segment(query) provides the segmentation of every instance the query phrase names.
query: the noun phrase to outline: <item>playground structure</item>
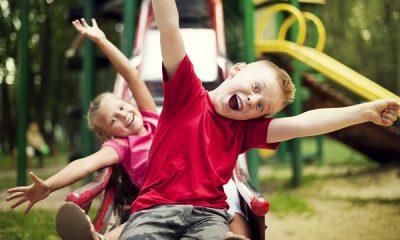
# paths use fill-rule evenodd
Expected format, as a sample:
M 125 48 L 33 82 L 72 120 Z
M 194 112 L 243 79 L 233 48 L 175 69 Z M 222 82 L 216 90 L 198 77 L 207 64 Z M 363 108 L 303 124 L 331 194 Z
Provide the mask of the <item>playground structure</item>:
M 363 100 L 369 101 L 384 98 L 400 99 L 397 95 L 379 85 L 332 58 L 322 52 L 324 48 L 326 36 L 324 27 L 320 20 L 314 14 L 307 12 L 301 13 L 299 9 L 287 4 L 276 4 L 266 10 L 259 21 L 256 32 L 255 49 L 257 56 L 267 53 L 275 53 L 287 55 L 299 61 L 307 67 L 312 68 L 308 72 L 316 71 L 324 75 L 326 80 L 329 80 Z M 397 160 L 400 152 L 395 143 L 400 139 L 400 132 L 398 128 L 394 127 L 387 128 L 373 125 L 369 123 L 365 123 L 338 131 L 329 134 L 338 140 L 376 161 L 383 163 Z M 293 73 L 295 82 L 301 82 L 311 91 L 310 98 L 304 101 L 304 110 L 310 110 L 315 108 L 328 107 L 341 107 L 355 104 L 355 102 L 333 87 L 324 82 L 322 83 L 310 74 L 304 71 L 300 73 L 301 69 L 308 69 L 297 65 Z M 290 13 L 290 17 L 283 22 L 280 29 L 276 40 L 267 39 L 263 39 L 262 35 L 267 25 L 268 21 L 275 14 L 282 11 Z M 315 48 L 304 46 L 306 35 L 306 20 L 313 22 L 317 29 L 318 39 Z M 296 21 L 298 24 L 298 32 L 296 42 L 287 41 L 286 36 L 291 25 Z M 300 77 L 302 81 L 295 79 Z M 301 98 L 295 101 L 301 102 Z
M 283 5 L 275 5 L 266 10 L 264 19 L 256 30 L 256 40 L 252 40 L 253 26 L 252 22 L 254 6 L 249 0 L 244 3 L 246 28 L 251 34 L 245 34 L 246 39 L 247 61 L 253 61 L 256 56 L 260 57 L 264 54 L 276 53 L 290 56 L 324 75 L 332 81 L 365 100 L 372 100 L 384 97 L 399 99 L 399 97 L 321 52 L 323 49 L 325 36 L 320 23 L 313 15 L 300 12 L 297 8 L 287 4 Z M 395 159 L 400 155 L 399 150 L 395 144 L 400 137 L 398 129 L 394 127 L 384 128 L 370 124 L 364 124 L 338 132 L 332 133 L 335 138 L 340 139 L 350 146 L 378 161 Z M 339 91 L 316 80 L 311 73 L 303 73 L 304 67 L 300 67 L 297 61 L 292 75 L 295 82 L 308 87 L 312 93 L 310 99 L 303 101 L 297 96 L 297 101 L 293 105 L 292 114 L 297 114 L 302 111 L 300 105 L 305 110 L 320 107 L 327 107 L 343 106 L 353 104 L 350 99 L 345 97 Z M 135 14 L 125 12 L 126 17 L 125 22 L 126 39 L 124 43 L 124 51 L 129 57 L 134 49 L 150 50 L 141 45 L 145 36 L 139 34 L 141 27 L 146 27 L 145 23 L 138 21 L 135 45 L 129 44 L 133 42 L 132 32 Z M 230 63 L 226 59 L 224 46 L 222 41 L 223 33 L 217 31 L 215 45 L 217 63 L 214 68 L 211 80 L 207 84 L 211 86 L 219 81 L 226 73 L 226 67 Z M 283 22 L 276 40 L 266 40 L 261 38 L 265 26 L 265 22 L 281 11 L 287 12 L 294 16 Z M 315 48 L 303 46 L 306 32 L 306 19 L 319 26 L 319 40 Z M 291 147 L 294 177 L 294 182 L 300 183 L 301 173 L 301 154 L 298 148 L 299 143 L 296 139 Z M 85 67 L 85 79 L 86 85 L 85 89 L 89 88 L 86 80 L 93 78 L 93 66 L 90 60 L 92 49 L 89 43 L 85 43 Z M 298 35 L 296 43 L 284 40 L 288 31 L 295 18 L 298 24 Z M 104 190 L 107 182 L 105 176 L 100 174 L 96 181 Z M 133 64 L 137 66 L 147 60 L 142 56 L 133 56 Z M 115 88 L 116 94 L 124 94 L 124 86 L 117 83 L 122 81 L 117 79 Z M 257 182 L 256 167 L 250 167 L 251 177 L 253 183 Z M 83 106 L 87 107 L 91 97 L 90 89 L 85 95 Z M 148 83 L 155 90 L 160 89 L 158 82 Z M 19 164 L 19 177 L 25 171 L 23 164 Z M 90 148 L 90 140 L 84 136 L 83 143 Z M 222 12 L 221 6 L 216 6 L 216 16 Z M 223 25 L 219 25 L 213 22 L 215 29 L 223 29 Z M 87 19 L 91 17 L 90 6 L 86 13 Z M 134 8 L 132 1 L 124 1 L 131 5 L 128 9 Z M 155 40 L 155 35 L 145 40 Z M 161 103 L 162 99 L 160 97 L 157 101 Z M 157 42 L 151 45 L 158 46 Z M 153 63 L 154 67 L 159 63 Z M 372 138 L 375 142 L 369 142 Z M 139 42 L 140 37 L 144 38 Z M 217 3 L 221 1 L 212 1 Z

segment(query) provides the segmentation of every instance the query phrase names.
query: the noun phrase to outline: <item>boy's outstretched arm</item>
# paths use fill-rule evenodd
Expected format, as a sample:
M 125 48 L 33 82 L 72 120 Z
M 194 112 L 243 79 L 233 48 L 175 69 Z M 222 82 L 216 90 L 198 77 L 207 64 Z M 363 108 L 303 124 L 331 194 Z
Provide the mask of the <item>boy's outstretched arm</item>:
M 103 31 L 99 28 L 95 19 L 92 19 L 92 26 L 89 26 L 85 20 L 83 19 L 73 21 L 72 24 L 76 30 L 84 36 L 92 40 L 102 51 L 108 58 L 116 69 L 118 73 L 120 73 L 126 81 L 138 106 L 139 109 L 157 113 L 156 105 L 152 97 L 150 92 L 143 81 L 140 79 L 139 72 L 132 66 L 130 62 L 122 52 L 113 44 L 107 39 Z
M 22 186 L 11 188 L 6 190 L 9 195 L 6 197 L 6 201 L 9 201 L 16 200 L 11 206 L 12 209 L 28 201 L 29 203 L 25 210 L 25 214 L 28 213 L 35 203 L 46 198 L 50 193 L 73 183 L 86 177 L 95 171 L 106 166 L 117 163 L 118 159 L 117 153 L 111 147 L 104 147 L 97 152 L 87 157 L 76 160 L 72 162 L 54 175 L 44 181 L 31 172 L 30 175 L 33 181 L 32 185 L 26 186 Z
M 184 44 L 180 31 L 179 24 L 179 17 L 177 8 L 175 0 L 152 0 L 153 9 L 157 25 L 160 32 L 160 40 L 163 63 L 167 72 L 169 79 L 173 76 L 177 68 L 184 57 L 186 53 L 185 51 Z
M 390 99 L 381 99 L 374 101 L 355 105 L 347 107 L 337 108 L 330 108 L 318 109 L 305 112 L 296 116 L 283 118 L 273 119 L 269 126 L 267 138 L 267 143 L 279 142 L 299 137 L 314 136 L 328 133 L 350 126 L 370 121 L 376 124 L 384 126 L 391 126 L 399 114 L 400 106 L 396 100 Z

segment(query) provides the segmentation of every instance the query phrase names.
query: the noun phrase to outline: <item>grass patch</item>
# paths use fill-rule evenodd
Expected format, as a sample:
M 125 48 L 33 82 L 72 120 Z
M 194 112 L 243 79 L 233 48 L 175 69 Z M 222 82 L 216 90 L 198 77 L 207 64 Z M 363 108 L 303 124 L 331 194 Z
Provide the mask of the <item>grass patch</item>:
M 13 156 L 4 154 L 5 153 L 0 153 L 0 160 L 1 158 L 0 165 L 0 169 L 2 170 L 9 169 L 13 169 L 11 168 L 15 167 L 15 161 Z
M 358 152 L 344 144 L 331 138 L 327 137 L 323 137 L 322 144 L 322 164 L 327 165 L 334 166 L 338 165 L 365 166 L 375 166 L 378 164 L 366 156 Z M 312 156 L 317 157 L 315 155 L 317 152 L 317 143 L 316 138 L 309 137 L 311 138 L 302 138 L 301 150 L 305 156 Z
M 291 213 L 297 213 L 295 214 L 304 213 L 312 213 L 313 211 L 312 207 L 309 205 L 307 201 L 298 195 L 285 191 L 280 190 L 270 195 L 268 198 L 270 202 L 271 210 L 274 214 L 278 215 L 283 215 Z
M 0 177 L 0 191 L 2 191 L 8 189 L 8 188 L 16 186 L 16 181 L 14 176 L 7 176 L 5 177 Z
M 43 210 L 37 210 L 33 209 L 26 215 L 21 211 L 0 211 L 1 218 L 0 219 L 0 239 L 15 240 L 29 239 L 30 240 L 57 240 L 58 236 L 55 229 L 55 211 Z
M 65 152 L 58 152 L 57 154 L 49 155 L 48 155 L 43 158 L 44 162 L 44 167 L 46 167 L 63 164 L 64 165 L 68 164 L 68 160 L 67 153 Z M 17 165 L 17 156 L 12 155 L 8 154 L 0 153 L 0 170 L 11 170 L 16 169 Z M 35 156 L 31 158 L 27 158 L 27 166 L 29 166 L 33 168 L 37 168 L 38 160 Z

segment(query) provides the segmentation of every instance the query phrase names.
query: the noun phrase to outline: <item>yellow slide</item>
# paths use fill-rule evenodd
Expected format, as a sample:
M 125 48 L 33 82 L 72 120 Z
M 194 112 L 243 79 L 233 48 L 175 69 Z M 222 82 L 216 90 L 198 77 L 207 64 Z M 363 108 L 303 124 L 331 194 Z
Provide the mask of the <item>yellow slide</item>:
M 374 100 L 382 98 L 391 98 L 400 100 L 400 97 L 360 74 L 336 60 L 321 52 L 309 47 L 299 45 L 295 43 L 283 40 L 257 40 L 255 44 L 255 50 L 257 54 L 268 53 L 280 53 L 288 55 L 315 69 L 337 83 L 364 98 L 367 100 Z

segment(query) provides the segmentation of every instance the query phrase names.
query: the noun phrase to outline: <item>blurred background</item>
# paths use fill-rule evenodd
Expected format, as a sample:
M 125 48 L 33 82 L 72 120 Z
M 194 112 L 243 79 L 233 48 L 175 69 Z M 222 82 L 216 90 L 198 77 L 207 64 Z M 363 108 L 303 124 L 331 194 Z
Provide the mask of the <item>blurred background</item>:
M 69 162 L 87 153 L 81 140 L 86 130 L 84 100 L 86 87 L 83 83 L 83 48 L 79 47 L 82 43 L 71 25 L 71 20 L 84 14 L 84 1 L 28 0 L 28 51 L 20 51 L 18 43 L 21 39 L 21 13 L 24 1 L 0 0 L 0 198 L 0 239 L 57 239 L 54 229 L 54 213 L 65 196 L 65 192 L 61 192 L 26 216 L 19 210 L 11 212 L 4 200 L 4 190 L 17 184 L 18 133 L 26 137 L 27 145 L 26 172 L 33 171 L 44 179 L 50 176 Z M 297 182 L 293 185 L 293 166 L 290 155 L 265 152 L 256 152 L 260 160 L 256 185 L 271 201 L 271 213 L 267 214 L 267 238 L 272 239 L 400 239 L 397 227 L 400 223 L 400 171 L 398 165 L 400 159 L 396 156 L 387 161 L 373 159 L 328 136 L 322 139 L 305 139 L 300 143 L 303 171 Z M 396 94 L 400 94 L 400 0 L 327 0 L 323 1 L 300 1 L 300 10 L 316 12 L 326 29 L 326 54 Z M 239 0 L 223 0 L 227 58 L 233 62 L 245 61 L 246 45 L 243 34 L 243 6 Z M 115 45 L 122 47 L 124 29 L 122 1 L 104 0 L 93 0 L 93 14 L 101 28 Z M 93 84 L 90 88 L 91 96 L 107 91 L 112 91 L 116 73 L 106 58 L 94 47 L 95 65 Z M 24 104 L 19 104 L 21 90 L 19 64 L 23 53 L 27 57 L 28 68 Z M 278 1 L 254 1 L 256 14 L 264 8 Z M 26 122 L 21 133 L 21 112 L 26 110 Z M 90 151 L 96 150 L 100 144 L 94 140 L 90 142 Z M 277 60 L 287 62 L 284 57 Z M 282 149 L 290 152 L 290 147 Z M 141 1 L 135 1 L 138 7 Z M 338 235 L 341 230 L 345 235 Z

